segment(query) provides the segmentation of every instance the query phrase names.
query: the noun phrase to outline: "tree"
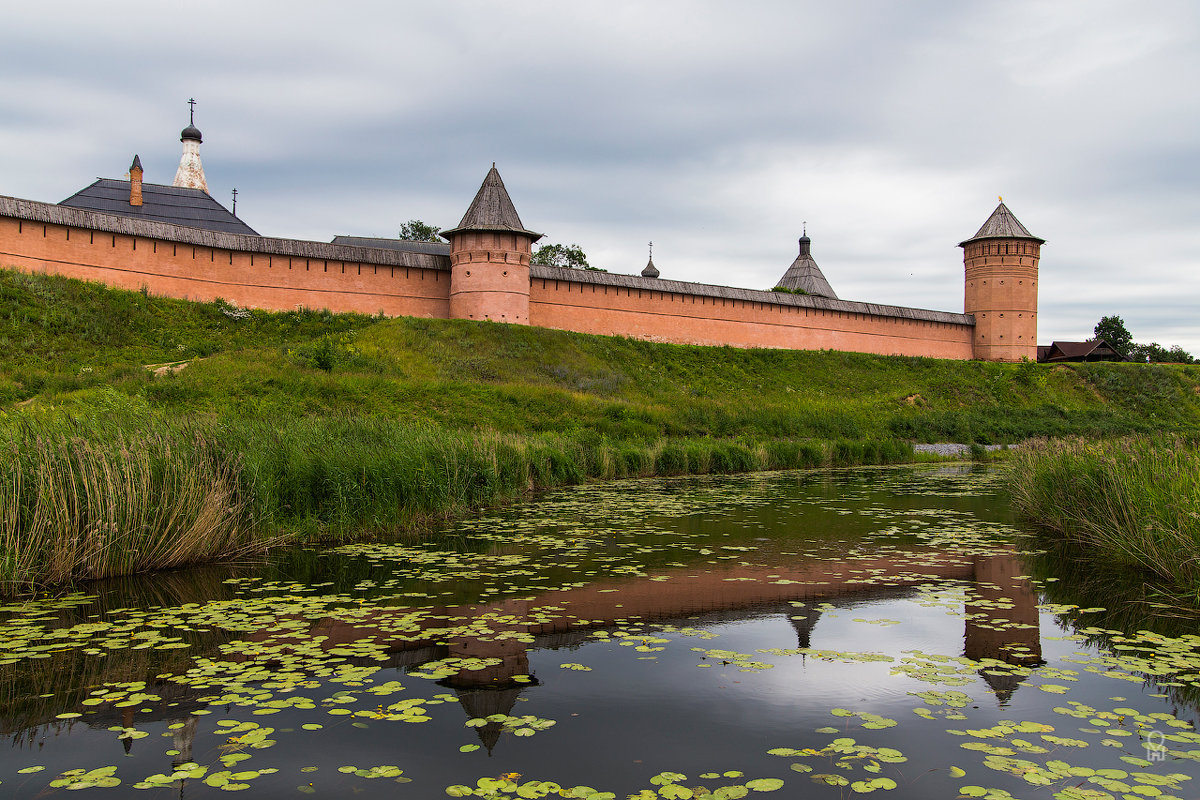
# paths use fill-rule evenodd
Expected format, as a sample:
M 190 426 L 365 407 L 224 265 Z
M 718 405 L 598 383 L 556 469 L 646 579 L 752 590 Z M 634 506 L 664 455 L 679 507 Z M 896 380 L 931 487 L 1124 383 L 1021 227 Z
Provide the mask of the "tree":
M 578 244 L 568 246 L 557 244 L 548 244 L 539 247 L 533 253 L 530 263 L 535 265 L 581 269 L 590 269 L 586 256 Z
M 399 234 L 400 240 L 419 242 L 440 242 L 440 227 L 429 225 L 418 219 L 412 219 L 402 225 Z
M 1194 357 L 1177 345 L 1167 348 L 1157 343 L 1137 344 L 1133 345 L 1129 354 L 1130 360 L 1137 362 L 1166 363 L 1182 363 L 1186 364 L 1197 363 Z
M 1123 356 L 1128 356 L 1133 346 L 1132 336 L 1119 316 L 1104 316 L 1097 324 L 1094 329 L 1094 339 L 1102 339 Z

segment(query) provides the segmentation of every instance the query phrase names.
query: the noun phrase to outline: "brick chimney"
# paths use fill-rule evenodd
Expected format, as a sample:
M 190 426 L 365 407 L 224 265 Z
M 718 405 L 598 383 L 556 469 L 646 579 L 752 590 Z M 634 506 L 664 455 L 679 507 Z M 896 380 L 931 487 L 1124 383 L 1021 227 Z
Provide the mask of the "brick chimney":
M 130 179 L 130 206 L 143 206 L 143 169 L 139 157 L 136 153 L 129 171 Z

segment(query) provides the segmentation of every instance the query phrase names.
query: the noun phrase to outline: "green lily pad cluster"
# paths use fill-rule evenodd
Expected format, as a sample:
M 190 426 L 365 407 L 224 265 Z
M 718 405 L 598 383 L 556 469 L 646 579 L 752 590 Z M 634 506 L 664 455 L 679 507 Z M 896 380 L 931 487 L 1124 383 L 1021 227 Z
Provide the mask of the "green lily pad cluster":
M 447 787 L 445 793 L 452 797 L 508 798 L 538 798 L 552 796 L 582 800 L 616 800 L 617 794 L 582 785 L 566 787 L 554 782 L 533 780 L 520 783 L 520 774 L 512 773 L 493 778 L 480 778 L 474 786 L 458 784 Z M 759 778 L 737 783 L 714 786 L 702 784 L 684 785 L 689 779 L 685 774 L 676 772 L 662 772 L 650 779 L 651 787 L 625 796 L 630 800 L 690 800 L 695 797 L 710 800 L 735 800 L 746 797 L 753 792 L 763 793 L 776 791 L 784 786 L 784 780 L 776 778 Z M 717 780 L 743 778 L 743 772 L 734 770 L 723 773 L 703 773 L 697 779 L 708 782 Z
M 839 770 L 838 772 L 816 772 L 816 767 L 806 761 L 795 762 L 790 766 L 793 771 L 808 775 L 813 782 L 819 785 L 846 787 L 857 793 L 894 789 L 899 785 L 894 778 L 880 775 L 887 765 L 901 764 L 908 760 L 901 751 L 893 748 L 864 745 L 849 737 L 839 737 L 821 748 L 777 748 L 767 751 L 770 755 L 792 758 L 821 759 Z M 875 776 L 853 779 L 856 768 Z
M 722 649 L 707 649 L 693 646 L 692 651 L 702 653 L 701 658 L 710 662 L 700 666 L 731 665 L 742 671 L 764 670 L 773 668 L 775 664 L 756 660 L 753 655 Z
M 471 718 L 464 723 L 467 727 L 478 728 L 491 724 L 499 724 L 504 731 L 510 732 L 519 737 L 527 737 L 548 729 L 556 724 L 556 720 L 544 719 L 531 715 L 515 716 L 497 713 L 481 718 Z
M 50 788 L 64 788 L 70 790 L 76 790 L 95 787 L 114 787 L 121 784 L 121 779 L 115 776 L 118 767 L 108 766 L 90 770 L 74 769 L 63 772 L 60 776 L 50 782 Z

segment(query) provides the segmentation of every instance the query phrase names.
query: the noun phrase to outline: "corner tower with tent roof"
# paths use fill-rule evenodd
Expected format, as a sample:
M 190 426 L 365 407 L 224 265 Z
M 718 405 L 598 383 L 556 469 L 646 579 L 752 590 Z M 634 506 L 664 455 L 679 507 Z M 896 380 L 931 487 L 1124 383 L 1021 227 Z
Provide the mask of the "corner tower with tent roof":
M 1038 267 L 1041 247 L 1045 240 L 1032 235 L 1007 208 L 1002 199 L 994 212 L 974 236 L 960 243 L 964 251 L 965 286 L 964 313 L 974 316 L 974 358 L 983 360 L 1010 362 L 1037 358 Z
M 543 235 L 524 228 L 494 163 L 459 225 L 440 234 L 450 242 L 451 276 L 449 298 L 449 317 L 461 319 L 486 320 L 529 325 L 530 263 L 532 245 Z

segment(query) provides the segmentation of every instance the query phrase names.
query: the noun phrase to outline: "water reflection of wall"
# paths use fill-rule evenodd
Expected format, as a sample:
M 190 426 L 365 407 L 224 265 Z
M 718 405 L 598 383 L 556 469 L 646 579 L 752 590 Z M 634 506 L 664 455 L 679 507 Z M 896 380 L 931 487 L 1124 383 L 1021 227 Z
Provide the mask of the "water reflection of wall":
M 926 551 L 840 561 L 801 560 L 787 566 L 696 565 L 662 571 L 652 579 L 632 578 L 475 605 L 425 609 L 415 615 L 412 609 L 381 610 L 371 618 L 309 620 L 305 635 L 328 651 L 369 636 L 387 645 L 390 657 L 380 665 L 401 668 L 447 658 L 494 661 L 464 670 L 440 682 L 457 693 L 469 717 L 510 714 L 521 692 L 537 685 L 536 677 L 513 680 L 530 672 L 529 649 L 575 646 L 591 639 L 591 630 L 611 626 L 619 620 L 675 620 L 713 614 L 743 617 L 746 613 L 787 613 L 797 640 L 778 643 L 783 648 L 820 648 L 819 604 L 902 597 L 931 582 L 965 583 L 971 588 L 964 627 L 964 654 L 974 660 L 995 660 L 980 672 L 1003 704 L 1022 679 L 1002 665 L 1026 666 L 1040 662 L 1037 599 L 1014 551 L 972 556 Z M 188 708 L 200 705 L 189 687 L 155 681 L 150 690 L 164 698 L 160 712 L 139 716 L 141 721 L 165 719 L 184 722 Z M 132 719 L 110 719 L 122 709 L 97 708 L 89 725 L 132 724 Z M 499 724 L 477 730 L 485 745 L 493 746 L 500 731 Z M 242 637 L 249 640 L 267 640 L 277 635 L 267 630 Z M 187 753 L 187 742 L 180 740 L 174 749 Z M 185 726 L 178 734 L 187 738 L 192 732 Z M 232 660 L 254 656 L 230 654 Z M 803 600 L 803 608 L 788 605 Z

